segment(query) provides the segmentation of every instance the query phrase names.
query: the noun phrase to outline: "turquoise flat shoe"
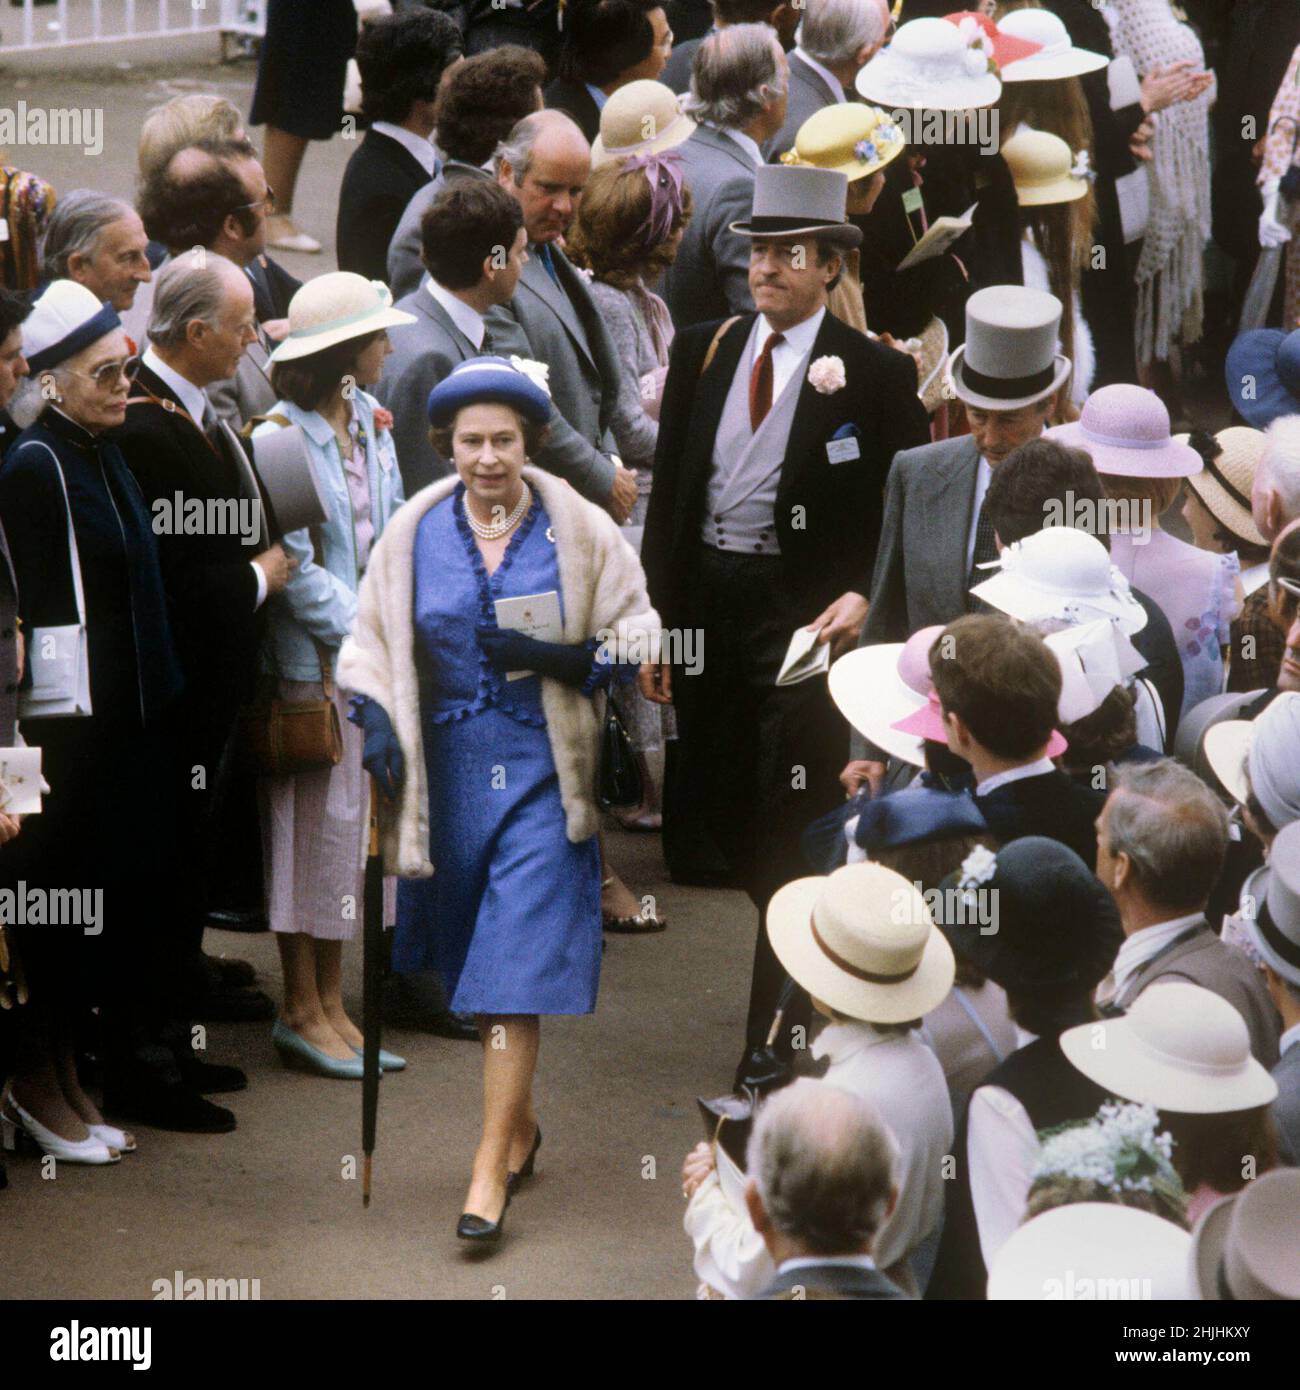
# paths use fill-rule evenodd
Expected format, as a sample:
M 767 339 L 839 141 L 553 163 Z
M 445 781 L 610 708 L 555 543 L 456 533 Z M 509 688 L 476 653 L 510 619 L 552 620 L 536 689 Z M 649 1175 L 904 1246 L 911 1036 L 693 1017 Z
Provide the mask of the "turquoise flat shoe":
M 403 1071 L 407 1066 L 407 1060 L 380 1047 L 379 1058 L 381 1071 Z M 363 1047 L 353 1047 L 354 1051 L 359 1058 L 364 1058 Z
M 363 1069 L 361 1058 L 338 1059 L 330 1056 L 314 1046 L 284 1024 L 280 1019 L 273 1026 L 272 1041 L 286 1066 L 297 1066 L 319 1075 L 337 1079 L 362 1079 Z

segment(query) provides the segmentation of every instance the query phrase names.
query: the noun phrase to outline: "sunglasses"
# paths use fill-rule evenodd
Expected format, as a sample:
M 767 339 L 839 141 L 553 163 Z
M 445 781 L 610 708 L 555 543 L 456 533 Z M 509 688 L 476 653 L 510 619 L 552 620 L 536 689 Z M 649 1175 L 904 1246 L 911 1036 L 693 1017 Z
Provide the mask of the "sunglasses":
M 247 204 L 237 205 L 236 210 L 264 208 L 268 216 L 274 214 L 276 207 L 276 196 L 273 190 L 268 185 L 265 198 Z
M 70 374 L 92 381 L 97 389 L 106 391 L 115 387 L 119 379 L 124 377 L 129 380 L 139 359 L 136 355 L 125 359 L 103 364 L 93 372 L 84 372 L 72 370 Z

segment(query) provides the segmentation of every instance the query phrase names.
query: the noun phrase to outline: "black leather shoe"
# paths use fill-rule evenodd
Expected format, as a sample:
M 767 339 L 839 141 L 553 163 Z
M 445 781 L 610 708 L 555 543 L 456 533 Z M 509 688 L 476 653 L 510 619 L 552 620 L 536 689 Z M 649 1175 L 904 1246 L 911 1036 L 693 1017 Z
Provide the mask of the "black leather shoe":
M 178 1062 L 183 1084 L 199 1095 L 230 1093 L 246 1090 L 248 1085 L 247 1075 L 240 1069 L 233 1066 L 205 1062 L 196 1058 L 180 1058 Z
M 227 989 L 213 992 L 192 1002 L 191 1011 L 196 1019 L 206 1022 L 265 1022 L 273 1020 L 276 1014 L 276 1006 L 269 996 L 258 990 L 241 989 L 231 990 Z
M 174 1132 L 215 1134 L 232 1132 L 236 1127 L 236 1118 L 231 1111 L 215 1105 L 184 1085 L 147 1084 L 128 1090 L 106 1094 L 104 1108 L 111 1116 Z
M 434 991 L 424 987 L 418 977 L 394 975 L 384 982 L 383 999 L 383 1021 L 387 1026 L 421 1031 L 452 1040 L 479 1041 L 479 1033 L 472 1017 L 455 1013 L 437 1003 L 433 996 L 443 997 L 441 990 Z
M 477 1026 L 472 1017 L 448 1011 L 430 1020 L 427 1030 L 437 1036 L 452 1040 L 480 1042 L 480 1034 Z
M 250 987 L 255 983 L 257 977 L 255 968 L 248 962 L 237 958 L 216 957 L 204 954 L 204 962 L 216 988 L 234 989 Z
M 542 1132 L 537 1124 L 535 1138 L 526 1160 L 518 1171 L 508 1171 L 507 1176 L 507 1191 L 510 1196 L 514 1195 L 524 1179 L 531 1178 L 534 1174 L 536 1157 L 542 1143 Z
M 494 1246 L 500 1242 L 503 1232 L 504 1217 L 510 1203 L 511 1193 L 507 1182 L 506 1200 L 500 1216 L 496 1222 L 491 1222 L 480 1216 L 464 1212 L 460 1217 L 456 1227 L 456 1237 L 482 1247 Z
M 222 930 L 258 933 L 269 930 L 269 925 L 264 913 L 232 909 L 213 909 L 206 913 L 206 925 Z

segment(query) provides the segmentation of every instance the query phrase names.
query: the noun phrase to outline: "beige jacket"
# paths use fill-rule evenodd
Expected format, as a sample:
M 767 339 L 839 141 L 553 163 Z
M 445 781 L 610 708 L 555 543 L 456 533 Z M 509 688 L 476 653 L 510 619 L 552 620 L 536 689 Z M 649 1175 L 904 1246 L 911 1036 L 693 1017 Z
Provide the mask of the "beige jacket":
M 397 804 L 379 800 L 380 836 L 386 872 L 409 878 L 430 877 L 428 792 L 422 740 L 413 633 L 414 543 L 423 514 L 453 491 L 458 481 L 453 475 L 419 491 L 388 522 L 371 555 L 359 593 L 356 621 L 339 654 L 338 679 L 340 686 L 378 701 L 389 715 L 402 750 L 406 773 Z M 529 466 L 522 475 L 541 500 L 554 534 L 565 618 L 564 641 L 574 643 L 614 630 L 644 648 L 659 633 L 659 618 L 650 605 L 640 561 L 610 516 L 578 495 L 565 481 Z M 595 797 L 601 722 L 592 699 L 557 681 L 543 679 L 542 701 L 570 842 L 579 843 L 597 832 L 599 815 Z

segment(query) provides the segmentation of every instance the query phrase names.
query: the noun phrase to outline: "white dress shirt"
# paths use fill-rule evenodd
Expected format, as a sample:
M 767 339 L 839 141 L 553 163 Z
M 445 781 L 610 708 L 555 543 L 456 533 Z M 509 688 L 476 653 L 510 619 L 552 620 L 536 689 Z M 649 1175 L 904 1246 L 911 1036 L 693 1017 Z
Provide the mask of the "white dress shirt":
M 986 795 L 1000 787 L 1017 781 L 1039 776 L 1056 771 L 1055 766 L 1050 758 L 1044 757 L 1032 763 L 1009 769 L 993 775 L 978 783 L 975 789 L 975 795 L 979 796 Z
M 808 1267 L 830 1266 L 876 1270 L 878 1267 L 873 1257 L 866 1254 L 854 1254 L 838 1256 L 815 1256 L 795 1257 L 785 1260 L 778 1268 L 778 1273 L 782 1273 Z
M 425 287 L 432 298 L 445 310 L 455 326 L 471 343 L 477 352 L 481 350 L 485 335 L 485 321 L 483 315 L 429 277 L 425 282 Z
M 978 464 L 976 484 L 966 547 L 965 566 L 965 574 L 969 575 L 974 558 L 979 514 L 992 477 L 992 468 L 986 459 L 981 456 Z M 995 571 L 988 571 L 985 577 L 991 576 Z
M 819 309 L 810 317 L 788 330 L 783 330 L 784 340 L 771 351 L 773 378 L 772 402 L 778 400 L 795 371 L 810 354 L 826 312 L 824 307 Z M 754 362 L 756 362 L 775 330 L 761 313 L 755 324 Z
M 436 168 L 436 153 L 430 140 L 395 124 L 384 121 L 375 121 L 369 128 L 398 142 L 413 155 L 432 178 Z
M 844 103 L 846 98 L 842 84 L 836 76 L 809 54 L 800 46 L 796 46 L 794 53 L 820 76 L 834 95 L 836 103 Z
M 972 1093 L 968 1115 L 967 1158 L 970 1188 L 983 1260 L 988 1268 L 996 1252 L 1022 1222 L 1039 1148 L 1037 1134 L 1026 1110 L 1010 1092 L 998 1086 L 981 1086 Z M 1036 1040 L 1034 1035 L 1016 1026 L 1017 1050 Z
M 218 419 L 203 390 L 179 374 L 159 357 L 151 346 L 143 354 L 141 362 L 172 390 L 192 419 L 205 432 Z M 260 609 L 267 597 L 267 580 L 262 568 L 254 562 L 250 561 L 256 577 L 257 587 L 255 609 Z
M 1127 936 L 1119 949 L 1110 973 L 1096 989 L 1097 1003 L 1110 1003 L 1118 996 L 1135 973 L 1180 935 L 1204 920 L 1204 914 L 1199 912 L 1189 914 L 1139 930 Z
M 1300 1044 L 1300 1024 L 1295 1024 L 1283 1032 L 1279 1040 L 1279 1055 L 1283 1055 L 1292 1047 Z

